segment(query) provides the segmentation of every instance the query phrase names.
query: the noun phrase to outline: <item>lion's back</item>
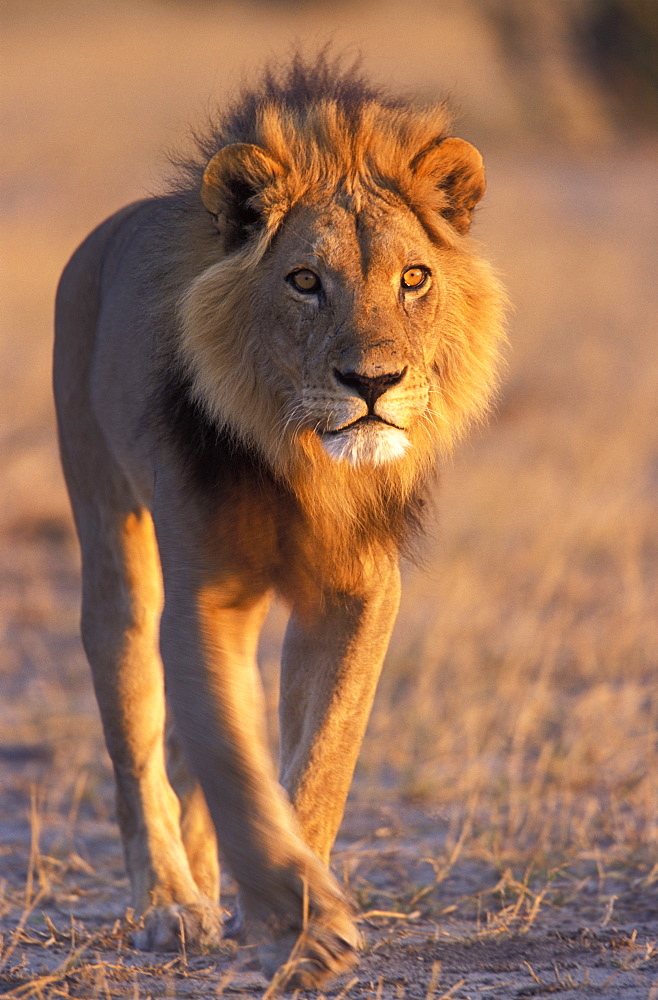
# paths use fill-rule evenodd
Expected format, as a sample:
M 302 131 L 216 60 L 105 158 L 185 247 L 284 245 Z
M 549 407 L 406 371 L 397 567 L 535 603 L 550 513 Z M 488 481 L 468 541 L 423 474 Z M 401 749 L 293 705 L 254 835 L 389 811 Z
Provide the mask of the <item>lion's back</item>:
M 144 435 L 141 431 L 151 373 L 152 341 L 148 312 L 144 307 L 142 262 L 152 218 L 157 210 L 157 199 L 148 199 L 128 205 L 97 226 L 73 253 L 61 276 L 56 297 L 53 381 L 62 452 L 82 452 L 86 446 L 84 437 L 92 425 L 99 431 L 120 465 L 142 469 L 145 456 L 133 457 L 135 449 L 144 450 Z

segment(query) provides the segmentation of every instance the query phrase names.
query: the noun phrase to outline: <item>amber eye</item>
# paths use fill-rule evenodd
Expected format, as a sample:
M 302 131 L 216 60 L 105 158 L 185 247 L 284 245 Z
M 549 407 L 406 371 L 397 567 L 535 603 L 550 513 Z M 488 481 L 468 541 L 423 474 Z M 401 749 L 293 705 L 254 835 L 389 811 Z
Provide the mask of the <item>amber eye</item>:
M 309 269 L 301 269 L 290 273 L 287 280 L 299 291 L 305 293 L 313 293 L 319 290 L 321 283 L 319 278 L 314 272 Z
M 401 278 L 402 289 L 417 290 L 423 287 L 426 283 L 429 277 L 429 271 L 426 267 L 420 266 L 408 268 L 404 271 Z

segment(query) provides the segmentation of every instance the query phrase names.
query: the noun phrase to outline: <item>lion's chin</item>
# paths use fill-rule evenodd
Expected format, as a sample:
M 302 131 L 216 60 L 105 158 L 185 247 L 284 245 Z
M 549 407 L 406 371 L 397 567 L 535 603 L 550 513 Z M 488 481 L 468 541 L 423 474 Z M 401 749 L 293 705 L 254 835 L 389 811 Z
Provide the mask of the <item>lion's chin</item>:
M 341 431 L 322 435 L 322 445 L 331 458 L 337 461 L 345 461 L 354 466 L 361 465 L 376 466 L 401 459 L 410 447 L 409 439 L 404 431 L 386 424 L 367 421 L 357 423 Z

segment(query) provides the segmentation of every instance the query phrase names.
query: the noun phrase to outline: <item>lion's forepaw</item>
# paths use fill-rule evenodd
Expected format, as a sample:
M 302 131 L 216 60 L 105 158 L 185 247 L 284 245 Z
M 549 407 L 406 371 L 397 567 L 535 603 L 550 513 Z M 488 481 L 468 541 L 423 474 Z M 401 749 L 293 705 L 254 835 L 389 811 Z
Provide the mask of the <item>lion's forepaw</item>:
M 222 916 L 219 906 L 210 902 L 185 904 L 174 904 L 155 907 L 145 914 L 133 939 L 134 946 L 139 950 L 150 951 L 171 951 L 188 950 L 194 952 L 204 952 L 218 950 L 222 937 Z
M 312 919 L 299 935 L 291 932 L 279 938 L 261 945 L 259 949 L 259 957 L 264 971 L 278 989 L 315 988 L 326 981 L 350 970 L 358 961 L 357 952 L 361 945 L 361 937 L 348 913 L 337 913 L 329 920 Z

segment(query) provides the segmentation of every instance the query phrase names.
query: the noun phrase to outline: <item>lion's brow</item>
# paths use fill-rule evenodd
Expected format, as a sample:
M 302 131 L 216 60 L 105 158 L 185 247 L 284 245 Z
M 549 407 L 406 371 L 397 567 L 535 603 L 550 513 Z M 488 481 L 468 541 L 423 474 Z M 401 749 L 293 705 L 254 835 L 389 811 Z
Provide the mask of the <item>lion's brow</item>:
M 323 259 L 322 251 L 317 248 L 316 244 L 305 236 L 293 225 L 288 225 L 288 229 L 290 233 L 300 240 L 300 242 L 305 243 L 312 251 L 314 255 L 320 259 Z

